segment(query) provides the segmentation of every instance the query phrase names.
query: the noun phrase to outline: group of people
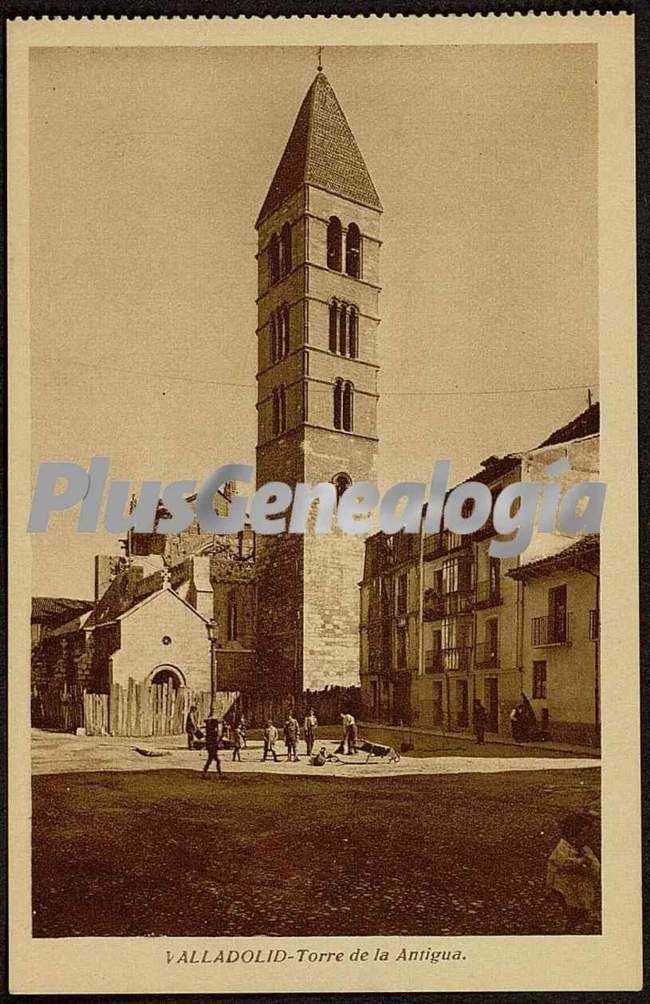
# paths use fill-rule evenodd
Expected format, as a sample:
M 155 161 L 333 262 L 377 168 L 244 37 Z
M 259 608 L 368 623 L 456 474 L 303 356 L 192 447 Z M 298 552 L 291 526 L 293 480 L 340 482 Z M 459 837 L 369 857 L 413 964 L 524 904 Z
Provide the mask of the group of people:
M 199 727 L 198 706 L 192 705 L 186 719 L 186 729 L 188 749 L 196 749 L 196 740 L 205 740 L 205 748 L 208 755 L 203 771 L 205 777 L 212 762 L 220 775 L 221 767 L 219 752 L 225 741 L 232 750 L 232 760 L 241 762 L 241 749 L 247 746 L 247 732 L 245 719 L 241 717 L 233 721 L 227 720 L 208 719 L 205 724 L 205 732 Z M 295 762 L 299 761 L 298 746 L 301 735 L 304 739 L 308 760 L 319 767 L 332 757 L 323 746 L 315 755 L 313 751 L 319 723 L 313 708 L 305 715 L 302 727 L 291 709 L 288 714 L 283 727 L 283 734 L 287 761 Z M 342 737 L 336 753 L 357 753 L 358 730 L 354 716 L 348 712 L 341 713 Z M 272 719 L 268 719 L 263 731 L 263 749 L 262 762 L 272 758 L 276 763 L 279 759 L 276 749 L 280 734 Z
M 534 740 L 548 737 L 543 728 L 539 729 L 535 712 L 527 696 L 522 691 L 519 703 L 515 706 L 510 714 L 510 721 L 512 736 L 516 741 Z M 480 700 L 475 700 L 473 711 L 473 727 L 477 743 L 482 744 L 485 740 L 485 733 L 488 721 L 488 712 Z

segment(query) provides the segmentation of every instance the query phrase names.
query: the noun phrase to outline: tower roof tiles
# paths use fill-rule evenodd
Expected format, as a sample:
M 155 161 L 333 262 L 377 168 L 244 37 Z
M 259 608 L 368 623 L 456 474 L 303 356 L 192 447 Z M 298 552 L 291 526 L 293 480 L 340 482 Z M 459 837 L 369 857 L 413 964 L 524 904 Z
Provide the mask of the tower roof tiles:
M 382 210 L 379 198 L 355 139 L 334 92 L 325 75 L 319 71 L 304 99 L 257 220 L 257 227 L 290 196 L 300 189 L 303 184 L 310 184 L 377 210 Z

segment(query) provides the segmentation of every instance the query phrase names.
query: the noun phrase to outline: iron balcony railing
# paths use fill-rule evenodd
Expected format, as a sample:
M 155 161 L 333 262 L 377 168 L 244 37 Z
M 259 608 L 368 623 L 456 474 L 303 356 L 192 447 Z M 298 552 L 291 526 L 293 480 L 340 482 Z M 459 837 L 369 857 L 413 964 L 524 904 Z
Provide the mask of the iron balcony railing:
M 476 606 L 489 607 L 500 605 L 502 601 L 499 582 L 491 580 L 477 581 L 476 588 Z
M 429 621 L 440 619 L 444 616 L 445 610 L 445 604 L 443 596 L 432 589 L 427 589 L 424 594 L 423 613 L 424 620 Z
M 442 662 L 444 670 L 448 672 L 468 672 L 470 667 L 472 649 L 468 646 L 456 647 L 442 649 Z
M 440 556 L 446 552 L 446 545 L 443 537 L 443 533 L 432 533 L 434 534 L 425 535 L 423 543 L 423 555 L 425 559 L 432 559 Z
M 477 644 L 475 654 L 475 666 L 483 668 L 495 668 L 499 666 L 499 662 L 498 647 L 492 642 L 486 641 Z
M 442 650 L 429 650 L 425 652 L 425 671 L 428 673 L 440 673 L 443 669 Z
M 531 626 L 532 642 L 532 647 L 542 647 L 556 645 L 567 645 L 571 643 L 571 637 L 572 615 L 566 611 L 552 615 L 532 618 Z
M 599 636 L 599 610 L 595 609 L 589 610 L 589 640 L 598 640 Z
M 466 614 L 472 612 L 474 599 L 472 587 L 468 587 L 448 592 L 443 594 L 445 615 L 449 616 L 461 614 Z

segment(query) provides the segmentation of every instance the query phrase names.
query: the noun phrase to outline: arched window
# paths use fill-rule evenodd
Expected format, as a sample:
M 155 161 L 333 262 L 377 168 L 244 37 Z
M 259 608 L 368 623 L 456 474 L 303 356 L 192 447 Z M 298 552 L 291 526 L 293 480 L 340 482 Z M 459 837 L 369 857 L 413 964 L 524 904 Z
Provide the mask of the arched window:
M 348 381 L 343 385 L 342 400 L 342 430 L 349 432 L 353 430 L 353 395 L 354 391 L 353 384 Z
M 237 637 L 237 601 L 236 594 L 233 590 L 229 595 L 228 612 L 227 637 L 229 641 L 234 641 Z
M 336 301 L 333 301 L 329 307 L 329 346 L 330 352 L 335 353 L 337 352 L 338 337 L 338 305 Z
M 281 325 L 282 336 L 281 349 L 281 357 L 285 357 L 289 352 L 289 307 L 285 304 L 281 309 L 281 316 L 282 320 Z
M 347 307 L 345 304 L 341 304 L 340 308 L 339 323 L 339 353 L 344 356 L 347 355 Z
M 352 484 L 352 479 L 347 473 L 341 472 L 335 476 L 332 480 L 336 490 L 337 503 L 343 494 Z
M 345 269 L 347 274 L 353 277 L 360 278 L 361 252 L 361 237 L 359 229 L 355 223 L 351 223 L 348 228 L 346 235 L 346 254 Z
M 276 283 L 280 277 L 280 244 L 277 234 L 274 233 L 270 239 L 268 252 L 269 256 L 269 260 L 270 280 L 271 284 Z
M 292 233 L 290 224 L 286 221 L 282 228 L 281 235 L 281 269 L 282 275 L 286 275 L 291 271 L 292 265 Z
M 273 434 L 278 435 L 280 431 L 279 411 L 280 407 L 279 402 L 279 389 L 277 388 L 273 390 L 272 401 L 272 410 Z
M 342 268 L 342 229 L 341 222 L 337 217 L 333 216 L 329 220 L 327 232 L 327 267 L 340 272 Z
M 270 321 L 271 345 L 271 361 L 274 365 L 278 360 L 278 335 L 275 314 L 271 314 Z
M 348 353 L 351 358 L 356 359 L 358 354 L 358 313 L 355 307 L 350 307 L 348 315 Z
M 334 386 L 333 411 L 333 422 L 335 429 L 342 430 L 343 397 L 343 381 L 340 379 L 336 379 Z

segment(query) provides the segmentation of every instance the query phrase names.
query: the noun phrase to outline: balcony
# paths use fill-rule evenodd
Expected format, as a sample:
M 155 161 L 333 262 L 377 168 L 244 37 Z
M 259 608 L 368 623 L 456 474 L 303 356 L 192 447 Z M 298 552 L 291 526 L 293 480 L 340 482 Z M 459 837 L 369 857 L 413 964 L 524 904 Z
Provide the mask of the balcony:
M 435 534 L 425 535 L 423 545 L 423 554 L 424 560 L 431 560 L 444 554 L 446 549 L 442 533 L 433 533 Z
M 423 619 L 428 622 L 440 619 L 444 616 L 445 608 L 444 597 L 438 593 L 433 589 L 427 589 L 424 594 L 423 613 Z
M 425 673 L 441 673 L 443 670 L 442 650 L 430 650 L 425 652 Z
M 542 647 L 566 645 L 571 644 L 571 627 L 572 615 L 566 611 L 555 615 L 532 618 L 531 627 L 531 642 L 533 647 Z
M 471 613 L 473 606 L 473 593 L 470 587 L 461 589 L 443 594 L 444 606 L 444 612 L 446 616 L 462 615 Z
M 595 641 L 599 639 L 600 628 L 599 621 L 599 610 L 595 609 L 589 610 L 589 640 Z
M 499 581 L 486 580 L 477 582 L 475 600 L 477 608 L 488 608 L 500 605 L 502 601 Z
M 472 649 L 468 646 L 464 647 L 458 647 L 442 649 L 442 661 L 443 669 L 448 672 L 461 672 L 468 673 L 470 666 Z
M 476 668 L 499 668 L 499 663 L 498 646 L 493 642 L 486 641 L 476 644 L 475 661 Z

